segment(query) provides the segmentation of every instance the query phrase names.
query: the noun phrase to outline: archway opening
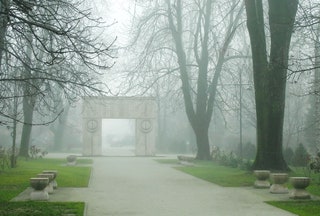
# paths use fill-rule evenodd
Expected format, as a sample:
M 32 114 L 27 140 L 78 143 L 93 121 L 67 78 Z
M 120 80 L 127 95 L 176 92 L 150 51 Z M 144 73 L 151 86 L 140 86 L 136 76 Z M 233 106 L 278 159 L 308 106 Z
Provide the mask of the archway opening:
M 102 131 L 101 135 L 102 145 L 101 144 L 102 150 L 102 154 L 108 156 L 135 156 L 135 119 L 102 119 Z

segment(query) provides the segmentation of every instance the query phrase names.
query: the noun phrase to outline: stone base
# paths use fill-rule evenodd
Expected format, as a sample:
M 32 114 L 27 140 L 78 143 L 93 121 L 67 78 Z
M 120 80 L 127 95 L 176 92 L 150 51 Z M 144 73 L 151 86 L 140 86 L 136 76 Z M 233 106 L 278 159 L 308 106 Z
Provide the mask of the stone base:
M 266 180 L 256 180 L 254 183 L 254 187 L 257 188 L 269 188 L 270 187 L 270 183 Z
M 279 194 L 284 194 L 289 193 L 289 192 L 288 188 L 282 185 L 278 184 L 272 184 L 270 188 L 270 193 Z
M 58 187 L 57 181 L 55 179 L 52 181 L 53 189 L 57 189 Z
M 67 162 L 67 166 L 74 166 L 78 163 L 75 161 L 71 161 L 73 162 Z
M 51 182 L 50 182 L 45 189 L 45 191 L 46 191 L 50 194 L 52 194 L 54 191 L 53 187 L 53 183 Z
M 292 199 L 311 199 L 311 197 L 309 193 L 304 189 L 295 189 L 291 192 L 290 197 Z
M 44 191 L 32 191 L 30 195 L 30 199 L 33 201 L 45 201 L 49 200 L 49 195 L 47 191 L 43 190 Z

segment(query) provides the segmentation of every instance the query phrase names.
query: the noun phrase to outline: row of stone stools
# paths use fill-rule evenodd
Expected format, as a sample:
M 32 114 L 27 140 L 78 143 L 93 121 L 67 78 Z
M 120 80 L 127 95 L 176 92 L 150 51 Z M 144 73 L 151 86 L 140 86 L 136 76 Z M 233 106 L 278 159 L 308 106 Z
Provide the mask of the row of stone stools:
M 310 185 L 311 179 L 308 177 L 291 177 L 289 178 L 287 173 L 272 173 L 268 170 L 255 170 L 254 173 L 257 179 L 254 183 L 254 187 L 259 188 L 269 188 L 270 193 L 277 194 L 282 194 L 289 193 L 288 187 L 284 185 L 286 184 L 289 179 L 291 181 L 289 181 L 293 187 L 293 189 L 290 194 L 289 198 L 296 199 L 309 199 L 311 198 L 310 194 L 306 191 L 306 188 Z M 271 185 L 268 179 L 270 177 L 273 183 Z
M 30 194 L 30 199 L 33 200 L 49 200 L 49 194 L 52 194 L 54 191 L 58 186 L 56 180 L 56 179 L 58 172 L 55 170 L 45 170 L 34 178 L 30 178 L 30 184 L 33 189 L 31 193 Z

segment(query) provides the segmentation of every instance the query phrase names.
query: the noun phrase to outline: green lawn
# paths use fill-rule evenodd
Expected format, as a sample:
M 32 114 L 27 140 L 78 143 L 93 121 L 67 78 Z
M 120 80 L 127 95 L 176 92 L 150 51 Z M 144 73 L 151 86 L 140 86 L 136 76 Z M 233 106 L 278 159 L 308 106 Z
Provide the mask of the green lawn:
M 320 201 L 316 200 L 318 201 L 272 201 L 266 202 L 269 204 L 274 206 L 285 210 L 291 212 L 300 216 L 320 216 Z
M 17 195 L 29 186 L 29 178 L 34 177 L 39 173 L 40 173 L 44 170 L 58 170 L 57 182 L 59 187 L 87 187 L 89 181 L 91 170 L 91 166 L 81 166 L 83 165 L 93 163 L 89 160 L 77 159 L 79 166 L 66 166 L 66 159 L 45 159 L 29 160 L 22 159 L 18 160 L 18 167 L 11 169 L 6 169 L 0 172 L 0 201 L 7 201 L 11 199 Z
M 235 168 L 227 167 L 216 164 L 212 162 L 196 161 L 194 166 L 187 166 L 175 167 L 179 170 L 199 178 L 222 186 L 228 187 L 232 187 L 251 186 L 256 178 L 249 172 Z
M 70 202 L 66 203 L 60 202 L 35 202 L 30 201 L 26 202 L 0 202 L 0 215 L 3 216 L 55 216 L 68 215 L 83 216 L 84 209 L 85 205 L 83 202 Z
M 29 178 L 34 177 L 39 173 L 40 173 L 44 170 L 57 170 L 58 172 L 57 179 L 58 187 L 87 187 L 88 185 L 91 172 L 91 168 L 92 160 L 79 158 L 77 161 L 77 166 L 66 166 L 66 159 L 52 159 L 45 158 L 41 159 L 31 160 L 19 159 L 18 162 L 17 167 L 12 169 L 6 169 L 0 172 L 0 215 L 21 216 L 38 216 L 70 214 L 72 213 L 79 216 L 83 216 L 84 207 L 84 203 L 79 202 L 77 203 L 72 202 L 68 203 L 48 202 L 8 202 L 13 198 L 26 189 L 29 185 Z

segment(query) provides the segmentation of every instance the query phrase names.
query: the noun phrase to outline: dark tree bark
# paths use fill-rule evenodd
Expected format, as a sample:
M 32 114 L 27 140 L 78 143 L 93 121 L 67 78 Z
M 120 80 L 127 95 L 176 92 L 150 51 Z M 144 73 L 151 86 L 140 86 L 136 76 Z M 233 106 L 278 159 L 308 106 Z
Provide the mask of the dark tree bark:
M 253 165 L 253 169 L 288 170 L 288 167 L 283 157 L 282 151 L 285 98 L 286 80 L 287 76 L 288 56 L 293 27 L 297 10 L 298 0 L 269 0 L 269 23 L 271 39 L 270 56 L 268 60 L 266 45 L 266 36 L 264 28 L 264 24 L 263 5 L 262 1 L 245 0 L 247 16 L 247 27 L 249 32 L 251 43 L 253 66 L 257 122 L 257 154 Z
M 9 18 L 8 14 L 9 12 L 9 0 L 1 0 L 0 3 L 0 64 L 1 66 L 2 59 L 2 55 L 4 50 L 5 44 L 5 36 L 7 31 Z

